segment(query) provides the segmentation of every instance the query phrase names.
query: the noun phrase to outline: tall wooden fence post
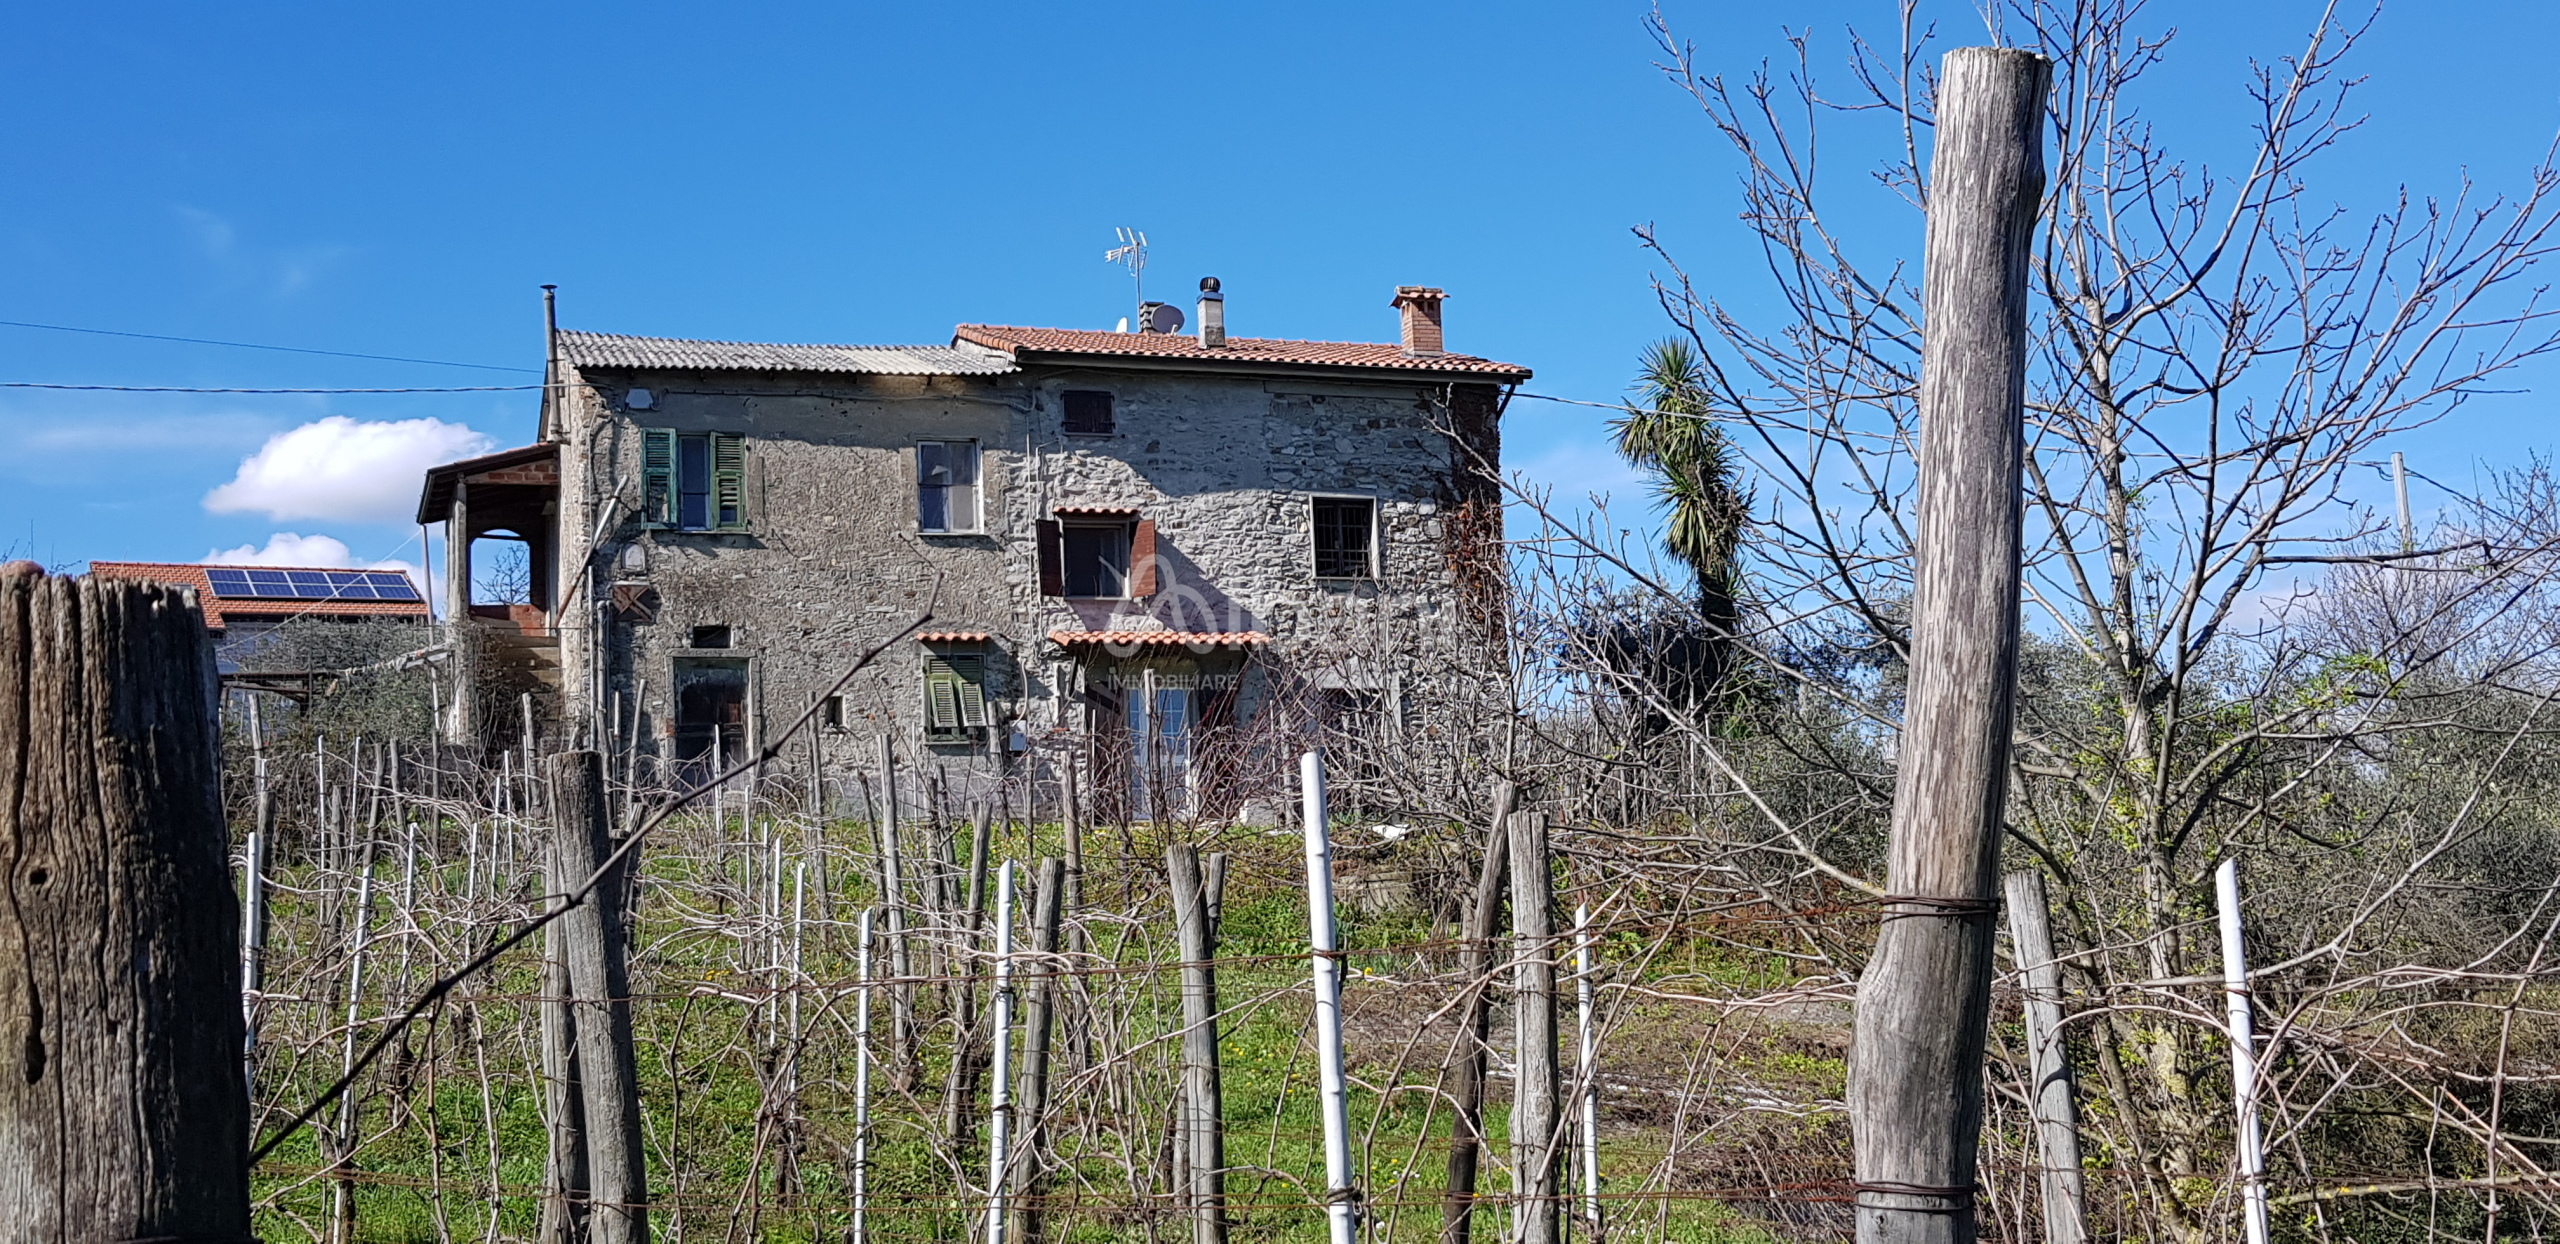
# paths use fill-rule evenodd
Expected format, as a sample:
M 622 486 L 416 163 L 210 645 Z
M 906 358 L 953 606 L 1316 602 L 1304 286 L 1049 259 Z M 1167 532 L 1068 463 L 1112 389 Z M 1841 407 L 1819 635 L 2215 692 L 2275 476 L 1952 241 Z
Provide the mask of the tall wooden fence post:
M 1514 1102 L 1510 1119 L 1510 1137 L 1514 1156 L 1515 1206 L 1512 1238 L 1515 1244 L 1561 1244 L 1559 1170 L 1560 1072 L 1557 1054 L 1556 948 L 1548 828 L 1544 813 L 1524 812 L 1510 817 L 1510 885 L 1514 937 L 1515 1059 Z
M 895 979 L 890 991 L 893 1041 L 897 1059 L 897 1083 L 903 1091 L 913 1091 L 920 1069 L 914 1021 L 913 973 L 908 939 L 903 856 L 894 740 L 886 734 L 878 737 L 878 762 L 881 779 L 876 839 L 882 897 L 882 933 L 887 941 L 891 974 Z
M 1060 927 L 1066 881 L 1066 861 L 1048 856 L 1039 861 L 1034 920 L 1034 960 L 1037 965 L 1026 1002 L 1017 1115 L 1021 1121 L 1010 1180 L 1015 1224 L 1010 1234 L 1020 1244 L 1040 1244 L 1044 1227 L 1041 1200 L 1045 1171 L 1046 1118 L 1049 1106 L 1051 1044 L 1054 1020 L 1062 994 L 1058 980 Z
M 575 1006 L 573 1010 L 591 1194 L 590 1227 L 594 1244 L 647 1244 L 646 1169 L 629 998 L 623 876 L 632 866 L 627 859 L 597 883 L 584 900 L 560 919 Z M 548 760 L 555 840 L 564 876 L 573 887 L 599 871 L 612 852 L 601 755 L 593 750 L 556 754 Z
M 1976 1238 L 1975 1192 L 1982 1083 L 2019 623 L 2023 380 L 2029 246 L 2044 181 L 2040 132 L 2051 64 L 2034 52 L 1964 47 L 1946 55 L 1940 81 L 1923 274 L 1926 333 L 1919 398 L 1918 504 L 1909 671 L 1887 866 L 1887 896 L 1875 952 L 1859 985 L 1848 1094 L 1858 1186 L 1857 1239 L 1863 1244 L 1951 1244 Z
M 1516 796 L 1512 782 L 1499 783 L 1472 903 L 1466 914 L 1460 963 L 1462 997 L 1451 1073 L 1452 1117 L 1446 1168 L 1442 1244 L 1470 1244 L 1478 1171 L 1484 1146 L 1483 1109 L 1490 1062 L 1490 1018 L 1492 1006 L 1493 939 L 1499 930 L 1510 852 L 1507 819 Z
M 2085 1186 L 2079 1143 L 2075 1082 L 2063 1034 L 2062 996 L 2045 885 L 2041 873 L 2023 869 L 2009 874 L 2004 881 L 2015 959 L 2022 981 L 2032 1084 L 2029 1096 L 2038 1135 L 2047 1244 L 2082 1244 L 2086 1241 Z
M 1189 1186 L 1184 1192 L 1193 1216 L 1193 1244 L 1225 1244 L 1223 1114 L 1217 1029 L 1218 1002 L 1215 973 L 1216 933 L 1211 921 L 1206 883 L 1196 847 L 1187 843 L 1167 847 L 1166 860 L 1180 954 L 1181 994 L 1184 1027 L 1181 1046 L 1182 1142 L 1187 1147 Z
M 0 905 L 0 1185 L 0 1231 L 29 1240 L 249 1239 L 249 1106 L 240 1060 L 244 1044 L 239 904 L 230 887 L 213 656 L 198 607 L 182 589 L 100 577 L 50 578 L 31 562 L 0 566 L 0 702 L 0 846 L 9 901 Z
M 576 1244 L 585 1237 L 588 1172 L 583 1095 L 577 1072 L 577 1038 L 564 921 L 556 921 L 545 928 L 540 1021 L 544 1083 L 544 1116 L 547 1144 L 544 1190 L 538 1236 L 540 1244 Z M 570 876 L 556 838 L 546 853 L 549 870 L 548 890 L 553 896 L 567 893 L 585 880 L 585 873 Z

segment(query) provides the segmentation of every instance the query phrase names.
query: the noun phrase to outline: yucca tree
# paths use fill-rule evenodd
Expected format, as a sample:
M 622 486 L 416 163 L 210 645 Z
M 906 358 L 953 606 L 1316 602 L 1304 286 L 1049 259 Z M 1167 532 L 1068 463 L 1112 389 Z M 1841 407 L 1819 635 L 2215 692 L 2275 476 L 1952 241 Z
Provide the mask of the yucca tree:
M 1741 483 L 1739 461 L 1721 430 L 1708 417 L 1711 407 L 1703 359 L 1688 341 L 1670 337 L 1645 348 L 1633 389 L 1637 399 L 1624 416 L 1610 421 L 1617 449 L 1628 461 L 1651 476 L 1655 493 L 1667 510 L 1663 548 L 1691 571 L 1703 638 L 1700 668 L 1685 671 L 1691 686 L 1710 693 L 1731 669 L 1737 611 L 1740 539 L 1751 501 Z

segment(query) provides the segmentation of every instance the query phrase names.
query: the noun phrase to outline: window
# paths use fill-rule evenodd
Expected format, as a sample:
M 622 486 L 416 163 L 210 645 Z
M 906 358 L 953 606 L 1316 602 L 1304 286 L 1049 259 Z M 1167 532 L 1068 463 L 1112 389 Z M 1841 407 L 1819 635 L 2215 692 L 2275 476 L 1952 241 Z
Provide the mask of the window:
M 1314 571 L 1319 578 L 1375 578 L 1376 572 L 1374 556 L 1375 534 L 1375 503 L 1373 499 L 1320 497 L 1312 499 Z
M 985 657 L 973 654 L 936 654 L 928 657 L 925 677 L 926 741 L 944 743 L 967 742 L 973 732 L 991 724 L 984 689 Z
M 1107 526 L 1067 526 L 1063 532 L 1065 595 L 1070 597 L 1117 598 L 1124 597 L 1130 557 L 1130 530 L 1122 525 Z
M 843 696 L 839 695 L 829 695 L 823 699 L 821 711 L 821 723 L 824 727 L 832 729 L 842 729 L 845 724 Z
M 930 532 L 975 532 L 980 530 L 979 479 L 979 445 L 973 441 L 926 441 L 917 446 L 919 530 Z
M 678 659 L 673 662 L 673 681 L 676 692 L 676 719 L 673 743 L 677 779 L 686 784 L 702 782 L 737 765 L 745 758 L 747 740 L 748 666 L 742 659 Z
M 732 628 L 726 624 L 694 626 L 690 633 L 690 647 L 697 649 L 729 649 L 733 642 Z
M 680 433 L 670 429 L 643 429 L 642 520 L 654 527 L 686 531 L 728 530 L 745 528 L 743 436 L 729 433 Z
M 1127 699 L 1127 725 L 1131 750 L 1131 812 L 1137 817 L 1150 820 L 1159 814 L 1158 803 L 1168 804 L 1162 811 L 1171 815 L 1188 803 L 1195 706 L 1192 690 L 1159 687 L 1150 694 L 1142 688 L 1133 688 Z
M 1101 599 L 1134 599 L 1152 597 L 1157 591 L 1158 566 L 1156 524 L 1150 519 L 1111 522 L 1043 520 L 1037 524 L 1037 549 L 1040 590 L 1044 596 Z
M 1110 435 L 1115 431 L 1114 394 L 1104 391 L 1071 391 L 1062 392 L 1063 414 L 1062 431 L 1072 435 Z

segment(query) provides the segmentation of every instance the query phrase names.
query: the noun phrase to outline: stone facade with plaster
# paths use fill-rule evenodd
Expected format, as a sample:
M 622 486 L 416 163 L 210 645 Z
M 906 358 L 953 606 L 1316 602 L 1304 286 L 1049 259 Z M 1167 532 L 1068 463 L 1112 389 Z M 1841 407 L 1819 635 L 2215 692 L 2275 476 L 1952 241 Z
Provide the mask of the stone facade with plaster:
M 766 782 L 843 798 L 888 737 L 904 758 L 960 789 L 1076 768 L 1094 815 L 1228 814 L 1253 751 L 1275 754 L 1328 713 L 1365 715 L 1389 733 L 1459 728 L 1433 718 L 1434 689 L 1456 672 L 1500 663 L 1499 406 L 1527 369 L 1411 347 L 1421 306 L 1437 347 L 1438 290 L 1400 290 L 1407 343 L 1371 345 L 962 326 L 950 347 L 783 347 L 556 332 L 542 440 L 555 451 L 558 489 L 540 532 L 514 531 L 545 555 L 536 621 L 470 601 L 473 463 L 432 472 L 420 520 L 459 523 L 448 568 L 453 616 L 556 642 L 556 691 L 537 708 L 556 740 L 610 744 L 644 783 L 697 778 L 746 757 L 811 713 L 817 728 L 788 736 Z M 448 730 L 503 743 L 517 727 L 457 713 Z M 975 455 L 975 490 L 942 488 L 938 465 Z M 485 690 L 454 696 L 456 706 L 500 702 Z

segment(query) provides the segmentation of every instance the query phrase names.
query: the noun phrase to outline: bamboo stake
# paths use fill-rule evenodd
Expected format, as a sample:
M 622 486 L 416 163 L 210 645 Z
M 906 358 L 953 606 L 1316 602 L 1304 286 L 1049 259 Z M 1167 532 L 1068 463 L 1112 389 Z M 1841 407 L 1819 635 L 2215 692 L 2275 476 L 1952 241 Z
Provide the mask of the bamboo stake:
M 1342 1044 L 1341 993 L 1342 962 L 1334 915 L 1325 775 L 1321 751 L 1309 751 L 1301 755 L 1300 769 L 1307 883 L 1309 894 L 1311 960 L 1327 1187 L 1326 1206 L 1330 1244 L 1354 1244 L 1361 1218 L 1360 1194 L 1353 1180 Z
M 1577 1066 L 1580 1145 L 1579 1150 L 1586 1238 L 1596 1241 L 1603 1238 L 1597 1128 L 1598 1079 L 1594 1025 L 1593 954 L 1588 905 L 1577 905 L 1575 915 L 1575 967 L 1577 1011 Z
M 1011 983 L 1012 953 L 1013 876 L 1009 860 L 997 868 L 996 936 L 993 1017 L 991 1027 L 993 1085 L 989 1112 L 988 1175 L 988 1203 L 985 1222 L 985 1244 L 1004 1244 L 1006 1221 L 1006 1178 L 1009 1169 L 1008 1134 L 1011 1120 L 1010 1081 L 1011 1020 L 1014 997 Z
M 854 1097 L 848 1244 L 868 1244 L 867 1225 L 871 1086 L 873 1059 L 871 1046 L 873 986 L 874 909 L 866 908 L 860 913 L 857 948 Z
M 2237 1156 L 2241 1177 L 2247 1244 L 2269 1244 L 2268 1196 L 2265 1186 L 2252 1001 L 2248 975 L 2235 859 L 2225 859 L 2216 869 L 2215 878 L 2234 1089 L 2234 1106 L 2238 1123 Z

